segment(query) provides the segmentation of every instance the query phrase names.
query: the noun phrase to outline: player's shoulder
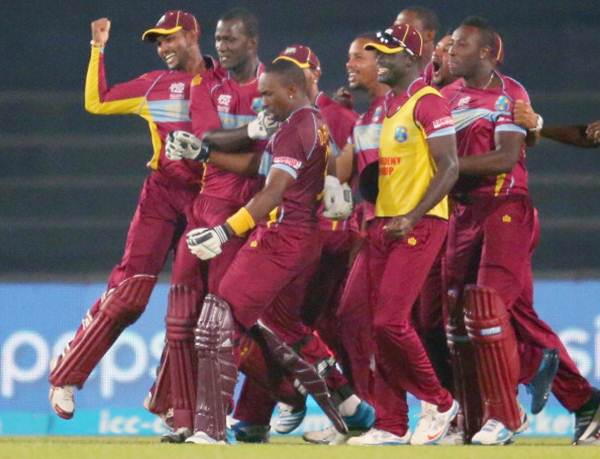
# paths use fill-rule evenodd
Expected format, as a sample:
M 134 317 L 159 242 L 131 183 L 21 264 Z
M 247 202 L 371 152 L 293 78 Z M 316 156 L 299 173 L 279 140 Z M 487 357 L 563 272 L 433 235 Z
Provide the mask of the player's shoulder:
M 138 79 L 149 80 L 155 80 L 155 79 L 160 77 L 161 78 L 170 73 L 170 71 L 166 69 L 162 70 L 154 70 L 141 74 L 138 78 Z
M 504 88 L 504 92 L 514 99 L 519 99 L 528 98 L 528 92 L 523 84 L 514 78 L 503 74 L 499 74 L 501 78 Z

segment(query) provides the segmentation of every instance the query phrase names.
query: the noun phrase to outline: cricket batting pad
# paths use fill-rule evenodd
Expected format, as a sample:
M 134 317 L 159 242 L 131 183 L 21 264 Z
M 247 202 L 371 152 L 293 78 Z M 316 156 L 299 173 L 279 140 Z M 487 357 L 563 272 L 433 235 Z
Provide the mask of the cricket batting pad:
M 337 431 L 344 434 L 348 433 L 347 427 L 339 412 L 333 402 L 324 379 L 320 376 L 315 367 L 304 360 L 288 345 L 283 341 L 271 330 L 259 321 L 258 321 L 254 329 L 262 336 L 272 358 L 284 368 L 297 383 L 298 389 L 312 395 L 314 399 L 333 424 Z
M 482 403 L 475 360 L 475 349 L 467 334 L 464 321 L 464 307 L 462 299 L 457 292 L 453 290 L 448 293 L 444 306 L 446 310 L 445 317 L 447 318 L 446 329 L 447 342 L 450 354 L 454 388 L 454 396 L 461 406 L 462 414 L 459 418 L 462 423 L 462 428 L 465 438 L 465 442 L 469 443 L 473 435 L 481 429 L 482 425 L 483 412 Z
M 198 322 L 198 326 L 194 331 L 198 362 L 197 370 L 198 378 L 194 432 L 201 431 L 218 441 L 226 441 L 226 416 L 232 406 L 234 389 L 237 379 L 237 368 L 234 356 L 234 342 L 235 323 L 229 304 L 224 300 L 209 293 L 205 298 Z
M 492 288 L 470 285 L 465 288 L 465 323 L 468 334 L 474 346 L 477 365 L 477 370 L 482 398 L 484 406 L 484 422 L 490 419 L 495 419 L 502 422 L 509 430 L 516 431 L 521 425 L 519 408 L 516 398 L 516 394 L 520 370 L 518 348 L 516 338 L 510 320 L 509 314 L 499 294 Z
M 156 378 L 154 383 L 150 389 L 150 396 L 147 404 L 146 409 L 152 413 L 160 416 L 166 414 L 172 406 L 171 390 L 170 369 L 169 347 L 165 340 L 165 344 L 158 367 L 156 369 Z
M 102 300 L 99 306 L 99 310 L 85 328 L 81 337 L 76 343 L 67 347 L 50 373 L 49 380 L 53 386 L 76 385 L 81 388 L 91 372 L 117 339 L 125 328 L 135 322 L 143 312 L 157 279 L 154 275 L 139 274 L 125 280 L 116 287 L 108 292 Z
M 200 311 L 199 294 L 193 287 L 183 284 L 176 284 L 171 286 L 169 293 L 169 299 L 166 320 L 166 337 L 169 350 L 169 361 L 173 412 L 175 428 L 186 427 L 193 430 L 193 413 L 195 405 L 197 368 L 197 359 L 194 347 L 194 328 L 197 322 Z

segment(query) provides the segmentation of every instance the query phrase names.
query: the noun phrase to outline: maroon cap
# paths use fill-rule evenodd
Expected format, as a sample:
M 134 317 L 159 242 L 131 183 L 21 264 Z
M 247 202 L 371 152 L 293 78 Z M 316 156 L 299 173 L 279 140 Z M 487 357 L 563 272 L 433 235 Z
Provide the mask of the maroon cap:
M 320 70 L 320 62 L 317 56 L 309 47 L 297 44 L 289 46 L 278 55 L 273 61 L 274 62 L 281 60 L 286 60 L 292 62 L 302 69 L 312 68 L 310 69 Z
M 142 36 L 142 40 L 147 40 L 152 42 L 156 40 L 157 36 L 171 35 L 181 30 L 194 31 L 198 32 L 200 35 L 200 26 L 195 16 L 190 13 L 179 10 L 171 10 L 164 13 L 162 17 L 158 21 L 154 27 L 145 31 Z
M 396 24 L 382 32 L 377 33 L 378 42 L 369 43 L 364 46 L 364 49 L 375 49 L 386 54 L 394 54 L 406 51 L 409 55 L 418 57 L 422 55 L 423 47 L 423 40 L 419 32 L 412 26 L 403 22 L 402 24 Z

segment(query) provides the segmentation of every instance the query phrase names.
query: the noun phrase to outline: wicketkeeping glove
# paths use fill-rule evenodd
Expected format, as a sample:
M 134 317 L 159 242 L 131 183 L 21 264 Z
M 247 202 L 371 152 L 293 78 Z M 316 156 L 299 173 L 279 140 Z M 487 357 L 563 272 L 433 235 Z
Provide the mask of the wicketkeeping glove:
M 230 235 L 224 224 L 210 228 L 198 228 L 188 232 L 186 236 L 187 240 L 187 245 L 191 253 L 202 260 L 209 260 L 219 255 L 222 251 L 222 245 L 230 239 Z
M 265 111 L 261 111 L 254 120 L 251 121 L 247 126 L 247 134 L 250 139 L 259 140 L 266 140 L 272 136 L 278 128 L 280 123 L 274 120 L 273 116 Z
M 189 132 L 179 130 L 170 132 L 166 138 L 165 153 L 168 159 L 173 160 L 189 159 L 204 162 L 208 160 L 210 153 L 210 149 L 208 145 L 203 143 L 201 140 Z
M 352 190 L 346 183 L 342 185 L 336 177 L 329 175 L 325 177 L 324 195 L 323 199 L 324 203 L 324 209 L 323 216 L 331 219 L 342 220 L 347 218 L 351 215 L 353 207 Z

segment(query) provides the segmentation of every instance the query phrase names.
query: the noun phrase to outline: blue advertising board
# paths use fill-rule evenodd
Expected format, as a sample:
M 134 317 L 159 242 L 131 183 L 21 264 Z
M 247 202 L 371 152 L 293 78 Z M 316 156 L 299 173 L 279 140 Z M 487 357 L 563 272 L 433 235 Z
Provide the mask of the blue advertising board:
M 59 354 L 76 329 L 87 309 L 104 292 L 103 284 L 64 284 L 58 283 L 14 284 L 6 283 L 0 286 L 0 435 L 157 435 L 165 431 L 161 421 L 142 408 L 142 402 L 152 382 L 162 350 L 164 337 L 164 321 L 168 284 L 157 284 L 145 314 L 132 326 L 126 330 L 94 371 L 83 389 L 76 393 L 77 409 L 75 417 L 68 421 L 60 419 L 52 413 L 48 403 L 48 369 L 51 358 Z M 595 386 L 600 386 L 600 281 L 538 281 L 535 285 L 536 308 L 539 314 L 560 336 L 584 376 Z M 573 418 L 553 397 L 545 410 L 537 416 L 530 416 L 529 435 L 568 435 L 572 433 Z M 329 423 L 315 404 L 310 403 L 306 420 L 296 433 L 325 427 Z M 413 425 L 419 413 L 418 401 L 411 397 L 409 404 Z M 520 389 L 524 407 L 530 406 L 525 391 Z

